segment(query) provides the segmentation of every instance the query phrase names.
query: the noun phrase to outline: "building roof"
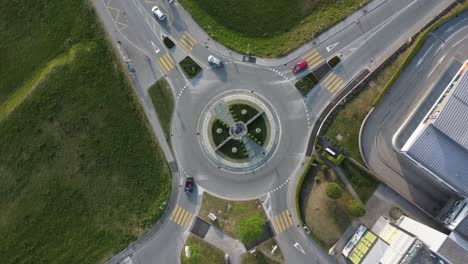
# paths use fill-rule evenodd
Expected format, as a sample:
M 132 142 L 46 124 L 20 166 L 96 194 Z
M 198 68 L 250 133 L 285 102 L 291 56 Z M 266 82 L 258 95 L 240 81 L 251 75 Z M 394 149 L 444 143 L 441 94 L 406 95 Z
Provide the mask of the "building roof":
M 464 147 L 466 149 L 468 149 L 468 78 L 468 74 L 464 74 L 452 96 L 448 100 L 446 105 L 434 124 L 434 126 L 453 140 Z
M 468 61 L 466 61 L 454 79 L 449 85 L 448 90 L 442 97 L 437 104 L 443 107 L 435 112 L 436 119 L 433 123 L 429 122 L 427 126 L 407 152 L 409 156 L 432 172 L 454 189 L 458 190 L 463 196 L 468 197 L 468 110 L 468 73 L 465 72 L 468 68 Z M 454 90 L 450 92 L 453 86 Z
M 466 216 L 465 216 L 463 220 L 457 225 L 454 231 L 464 238 L 464 239 L 468 240 L 468 215 Z
M 448 184 L 459 191 L 459 192 L 468 197 L 468 150 L 441 131 L 433 125 L 429 125 L 412 146 L 409 150 L 408 153 L 413 159 L 431 171 Z

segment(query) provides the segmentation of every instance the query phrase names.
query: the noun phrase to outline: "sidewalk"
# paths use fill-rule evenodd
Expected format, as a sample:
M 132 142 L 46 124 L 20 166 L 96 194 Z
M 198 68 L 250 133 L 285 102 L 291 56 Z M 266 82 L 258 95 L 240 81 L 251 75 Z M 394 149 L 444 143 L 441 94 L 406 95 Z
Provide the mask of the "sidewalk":
M 242 242 L 227 235 L 217 228 L 213 226 L 211 226 L 205 236 L 204 240 L 217 248 L 223 251 L 230 256 L 231 263 L 236 264 L 240 264 L 241 260 L 242 254 L 246 252 L 246 250 Z

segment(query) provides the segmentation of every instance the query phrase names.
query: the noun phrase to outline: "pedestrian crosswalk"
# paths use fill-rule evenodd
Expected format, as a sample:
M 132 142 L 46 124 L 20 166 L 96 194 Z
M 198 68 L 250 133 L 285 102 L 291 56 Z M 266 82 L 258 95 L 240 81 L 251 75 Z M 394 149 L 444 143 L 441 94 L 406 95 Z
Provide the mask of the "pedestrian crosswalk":
M 188 53 L 190 53 L 195 45 L 197 44 L 197 42 L 188 32 L 184 32 L 178 42 L 181 47 Z
M 273 227 L 277 235 L 284 231 L 293 225 L 292 219 L 290 214 L 288 210 L 283 211 L 283 212 L 276 216 L 271 219 L 271 223 L 273 224 Z
M 167 73 L 173 69 L 176 65 L 176 64 L 173 58 L 167 53 L 166 53 L 158 59 L 158 63 L 164 73 Z
M 324 62 L 324 60 L 317 49 L 313 49 L 313 50 L 306 54 L 303 58 L 303 60 L 307 61 L 308 67 L 312 70 Z
M 187 228 L 190 223 L 193 216 L 194 215 L 187 210 L 178 205 L 176 205 L 176 207 L 172 213 L 170 219 L 171 221 L 184 228 Z
M 332 72 L 323 80 L 322 79 L 322 84 L 325 86 L 328 91 L 334 95 L 335 95 L 339 92 L 342 87 L 343 83 L 343 81 L 339 76 Z

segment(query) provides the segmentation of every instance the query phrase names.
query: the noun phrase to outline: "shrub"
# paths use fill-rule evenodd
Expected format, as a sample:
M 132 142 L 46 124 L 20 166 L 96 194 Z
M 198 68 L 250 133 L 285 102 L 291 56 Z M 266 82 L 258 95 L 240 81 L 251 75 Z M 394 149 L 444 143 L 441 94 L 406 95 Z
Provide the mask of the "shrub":
M 307 75 L 302 79 L 295 83 L 295 86 L 301 94 L 302 96 L 306 96 L 309 91 L 312 90 L 319 81 L 318 80 L 313 73 L 310 73 Z
M 321 180 L 319 176 L 315 176 L 314 179 L 315 183 L 317 184 L 321 183 Z
M 351 216 L 352 215 L 354 217 L 361 217 L 365 215 L 366 211 L 366 210 L 363 204 L 360 202 L 356 200 L 352 200 L 347 204 L 347 208 Z
M 328 61 L 329 66 L 332 68 L 333 68 L 340 62 L 340 58 L 337 56 L 334 57 Z
M 331 182 L 333 183 L 329 183 L 326 188 L 326 192 L 327 196 L 331 199 L 336 200 L 342 197 L 343 190 L 337 183 Z
M 188 56 L 183 59 L 183 60 L 179 62 L 179 64 L 190 79 L 196 76 L 202 69 L 193 59 Z
M 166 47 L 170 49 L 174 47 L 175 45 L 175 44 L 170 38 L 166 37 L 163 40 L 164 43 Z
M 260 215 L 260 212 L 242 219 L 238 222 L 238 227 L 239 233 L 238 235 L 239 237 L 243 243 L 247 244 L 251 243 L 260 238 L 263 233 L 263 231 L 264 221 Z

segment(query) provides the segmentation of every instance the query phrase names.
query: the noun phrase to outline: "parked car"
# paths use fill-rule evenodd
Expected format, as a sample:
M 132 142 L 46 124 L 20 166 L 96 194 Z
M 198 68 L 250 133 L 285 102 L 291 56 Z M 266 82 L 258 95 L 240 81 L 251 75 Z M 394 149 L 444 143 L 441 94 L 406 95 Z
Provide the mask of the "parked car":
M 153 13 L 160 21 L 164 21 L 166 19 L 166 15 L 157 7 L 159 6 L 153 6 L 152 11 Z
M 188 177 L 186 178 L 185 189 L 185 193 L 187 194 L 191 194 L 193 190 L 194 185 L 194 181 L 193 177 Z
M 209 55 L 211 56 L 208 56 L 208 62 L 215 65 L 215 66 L 220 67 L 223 65 L 222 61 L 216 57 L 212 56 L 214 55 Z
M 308 67 L 308 65 L 307 61 L 303 60 L 301 61 L 293 66 L 292 65 L 292 69 L 293 73 L 297 73 L 304 69 Z

